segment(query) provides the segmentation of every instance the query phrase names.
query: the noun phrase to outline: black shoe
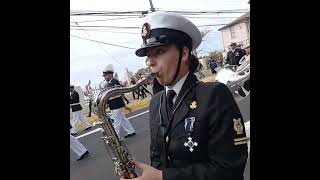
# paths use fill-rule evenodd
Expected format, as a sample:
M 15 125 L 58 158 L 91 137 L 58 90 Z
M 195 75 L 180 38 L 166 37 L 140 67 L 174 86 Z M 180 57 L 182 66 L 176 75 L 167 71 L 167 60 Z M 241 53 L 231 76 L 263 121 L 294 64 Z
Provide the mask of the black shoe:
M 136 133 L 131 133 L 133 134 L 128 134 L 124 136 L 125 138 L 136 135 Z
M 89 116 L 85 116 L 87 117 L 91 117 L 91 115 L 87 115 Z
M 84 128 L 85 131 L 91 129 L 93 127 L 90 126 L 88 127 L 85 129 Z
M 71 133 L 72 136 L 76 136 L 78 134 L 76 133 Z
M 87 150 L 85 153 L 81 155 L 78 159 L 75 160 L 77 161 L 82 160 L 83 159 L 89 155 L 89 152 Z

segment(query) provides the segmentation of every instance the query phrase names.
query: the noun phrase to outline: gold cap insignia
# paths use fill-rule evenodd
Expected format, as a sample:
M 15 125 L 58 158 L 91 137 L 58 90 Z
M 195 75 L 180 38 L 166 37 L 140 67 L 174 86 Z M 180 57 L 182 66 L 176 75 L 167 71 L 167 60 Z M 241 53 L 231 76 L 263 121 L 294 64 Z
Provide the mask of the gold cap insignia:
M 145 23 L 142 27 L 141 31 L 141 35 L 144 42 L 145 41 L 149 38 L 150 32 L 150 25 L 147 23 Z

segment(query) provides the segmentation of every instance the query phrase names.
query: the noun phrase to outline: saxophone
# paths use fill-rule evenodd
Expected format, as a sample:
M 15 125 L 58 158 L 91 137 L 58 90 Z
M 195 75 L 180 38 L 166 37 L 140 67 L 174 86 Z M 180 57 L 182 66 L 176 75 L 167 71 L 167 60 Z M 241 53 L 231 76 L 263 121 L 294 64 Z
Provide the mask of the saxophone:
M 134 85 L 129 87 L 118 87 L 107 89 L 102 90 L 96 98 L 93 104 L 94 105 L 93 112 L 98 115 L 99 120 L 93 125 L 101 125 L 103 135 L 102 139 L 106 147 L 108 153 L 113 162 L 115 169 L 115 173 L 120 176 L 122 176 L 126 178 L 130 178 L 130 173 L 136 177 L 137 177 L 135 170 L 135 165 L 134 167 L 133 159 L 124 143 L 123 139 L 119 139 L 116 133 L 112 124 L 112 119 L 110 118 L 110 114 L 106 112 L 107 102 L 111 97 L 118 96 L 122 94 L 136 90 L 140 86 L 146 83 L 153 78 L 153 74 L 149 74 L 143 78 Z

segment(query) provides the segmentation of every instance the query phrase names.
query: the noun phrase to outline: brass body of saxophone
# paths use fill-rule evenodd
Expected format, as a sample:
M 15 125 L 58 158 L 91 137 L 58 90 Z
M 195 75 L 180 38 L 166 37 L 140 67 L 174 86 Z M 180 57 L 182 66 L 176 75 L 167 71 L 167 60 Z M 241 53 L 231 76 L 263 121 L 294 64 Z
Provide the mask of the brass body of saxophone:
M 123 140 L 118 137 L 114 129 L 110 115 L 106 112 L 107 104 L 108 99 L 115 96 L 121 95 L 128 92 L 135 90 L 145 83 L 153 78 L 153 75 L 150 74 L 136 83 L 134 86 L 126 87 L 114 87 L 116 88 L 102 90 L 96 98 L 93 104 L 94 105 L 93 112 L 98 115 L 99 120 L 95 124 L 100 125 L 103 130 L 103 136 L 102 138 L 104 142 L 110 157 L 112 159 L 115 169 L 115 173 L 126 178 L 130 178 L 130 174 L 133 174 L 136 178 L 135 168 L 132 157 L 129 152 L 124 143 Z

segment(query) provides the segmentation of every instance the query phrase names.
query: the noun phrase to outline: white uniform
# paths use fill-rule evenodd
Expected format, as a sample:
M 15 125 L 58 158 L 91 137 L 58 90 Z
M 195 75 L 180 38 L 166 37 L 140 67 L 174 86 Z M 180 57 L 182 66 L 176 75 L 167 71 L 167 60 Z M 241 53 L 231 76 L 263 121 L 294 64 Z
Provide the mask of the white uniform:
M 125 116 L 122 111 L 123 108 L 117 108 L 119 109 L 115 109 L 111 110 L 111 119 L 115 120 L 114 121 L 113 125 L 116 132 L 119 138 L 124 138 L 120 136 L 120 131 L 121 127 L 129 134 L 135 133 L 135 131 L 133 127 L 129 121 Z
M 71 133 L 77 133 L 78 125 L 80 121 L 86 128 L 91 127 L 91 126 L 88 122 L 83 116 L 81 112 L 81 110 L 73 112 L 73 119 Z
M 72 150 L 73 151 L 79 156 L 83 155 L 87 150 L 75 137 L 70 134 L 70 147 Z
M 125 105 L 121 96 L 122 95 L 109 98 L 107 102 L 111 111 L 111 117 L 109 118 L 113 119 L 113 125 L 116 132 L 119 138 L 124 138 L 120 136 L 120 131 L 122 126 L 125 131 L 126 131 L 128 135 L 135 133 L 135 131 L 128 119 L 124 115 L 122 110 Z M 107 82 L 107 87 L 109 87 L 120 86 L 120 82 L 116 79 L 118 78 L 116 77 Z M 104 70 L 103 72 L 104 74 L 110 72 L 114 73 L 114 70 L 113 65 L 109 64 Z
M 86 119 L 84 119 L 83 115 L 81 113 L 82 108 L 80 104 L 79 98 L 79 94 L 75 91 L 72 91 L 70 94 L 70 104 L 73 114 L 73 119 L 71 133 L 77 133 L 77 129 L 79 121 L 83 123 L 86 128 L 91 127 L 91 126 Z

